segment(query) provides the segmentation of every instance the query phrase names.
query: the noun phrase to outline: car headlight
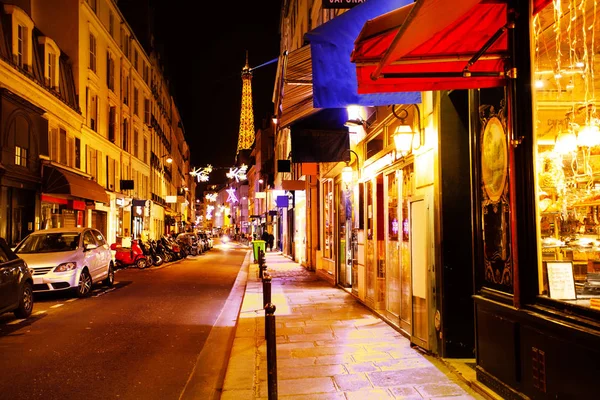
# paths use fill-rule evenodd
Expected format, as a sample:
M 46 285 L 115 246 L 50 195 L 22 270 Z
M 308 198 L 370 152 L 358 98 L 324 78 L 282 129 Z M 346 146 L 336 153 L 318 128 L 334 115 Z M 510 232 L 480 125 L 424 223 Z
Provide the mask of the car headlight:
M 74 270 L 78 267 L 77 266 L 76 262 L 66 262 L 68 263 L 63 263 L 58 265 L 55 269 L 54 272 L 65 272 Z

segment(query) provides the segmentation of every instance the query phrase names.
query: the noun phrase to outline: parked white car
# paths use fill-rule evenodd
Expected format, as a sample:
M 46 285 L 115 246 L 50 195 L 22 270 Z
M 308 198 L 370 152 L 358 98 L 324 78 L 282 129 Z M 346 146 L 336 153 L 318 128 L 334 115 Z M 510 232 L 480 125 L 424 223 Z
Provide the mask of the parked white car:
M 114 280 L 114 267 L 112 253 L 102 233 L 95 229 L 89 228 L 53 228 L 34 232 L 27 236 L 15 249 L 15 253 L 24 260 L 33 271 L 34 287 L 34 292 L 47 292 L 61 290 L 73 290 L 78 297 L 84 297 L 89 294 L 94 284 L 100 282 L 112 287 Z

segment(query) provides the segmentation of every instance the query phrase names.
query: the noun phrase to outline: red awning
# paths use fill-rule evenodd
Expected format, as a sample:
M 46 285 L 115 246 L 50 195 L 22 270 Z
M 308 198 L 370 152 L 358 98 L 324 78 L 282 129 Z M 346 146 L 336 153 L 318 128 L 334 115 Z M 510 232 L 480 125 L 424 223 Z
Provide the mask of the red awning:
M 452 1 L 444 0 L 419 0 L 414 3 L 368 21 L 357 38 L 351 60 L 357 65 L 358 93 L 368 93 L 463 89 L 505 86 L 505 70 L 508 57 L 508 38 L 506 27 L 510 23 L 507 4 L 501 1 L 471 0 Z M 534 11 L 538 12 L 551 0 L 534 0 Z

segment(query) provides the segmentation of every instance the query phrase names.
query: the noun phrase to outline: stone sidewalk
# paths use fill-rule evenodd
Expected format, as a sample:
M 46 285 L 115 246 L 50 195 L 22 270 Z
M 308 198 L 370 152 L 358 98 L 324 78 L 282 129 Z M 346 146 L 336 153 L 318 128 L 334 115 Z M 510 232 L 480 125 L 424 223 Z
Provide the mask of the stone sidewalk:
M 311 272 L 277 252 L 266 252 L 267 270 L 272 277 L 272 303 L 276 305 L 277 365 L 277 390 L 279 399 L 452 399 L 485 399 L 473 391 L 441 362 L 412 348 L 406 338 L 374 314 L 344 290 L 330 285 Z M 262 282 L 258 274 L 258 264 L 252 263 L 250 258 L 247 284 L 221 396 L 225 400 L 268 399 L 266 348 L 262 287 Z

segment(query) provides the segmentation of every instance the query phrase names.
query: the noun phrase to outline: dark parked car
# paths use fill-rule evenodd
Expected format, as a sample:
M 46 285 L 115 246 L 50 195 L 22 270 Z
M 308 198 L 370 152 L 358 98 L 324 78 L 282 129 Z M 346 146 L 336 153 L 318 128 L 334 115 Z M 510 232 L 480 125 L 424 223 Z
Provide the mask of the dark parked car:
M 33 281 L 32 274 L 25 261 L 17 256 L 10 248 L 4 239 L 0 237 L 0 314 L 7 312 L 13 312 L 17 318 L 26 318 L 30 316 L 32 312 L 34 303 L 33 296 Z

